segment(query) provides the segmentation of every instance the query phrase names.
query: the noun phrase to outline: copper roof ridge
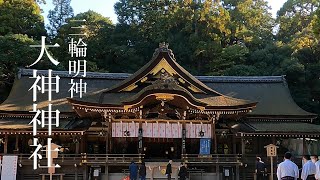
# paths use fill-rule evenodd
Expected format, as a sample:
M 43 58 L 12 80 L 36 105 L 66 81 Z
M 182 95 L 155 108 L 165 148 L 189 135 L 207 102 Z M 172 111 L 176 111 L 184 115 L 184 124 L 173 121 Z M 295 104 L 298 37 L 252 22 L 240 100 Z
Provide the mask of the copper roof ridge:
M 201 75 L 203 76 L 194 76 L 194 77 L 203 82 L 284 82 L 284 75 L 274 76 L 205 76 Z M 87 72 L 85 77 L 81 77 L 84 78 L 99 78 L 114 79 L 123 80 L 127 78 L 133 74 L 129 73 L 115 73 L 93 72 Z M 18 74 L 19 79 L 23 76 L 32 76 L 33 70 L 37 70 L 38 74 L 47 75 L 48 71 L 47 70 L 43 70 L 31 69 L 20 68 Z M 61 77 L 73 77 L 73 75 L 69 75 L 68 71 L 53 70 L 52 72 L 54 75 L 58 75 Z

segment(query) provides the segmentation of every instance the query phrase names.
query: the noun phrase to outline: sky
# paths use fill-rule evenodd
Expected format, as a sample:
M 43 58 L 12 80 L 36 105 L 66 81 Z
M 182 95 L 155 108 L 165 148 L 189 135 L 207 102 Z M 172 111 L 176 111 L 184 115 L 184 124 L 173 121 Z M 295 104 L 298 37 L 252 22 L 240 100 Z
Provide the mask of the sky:
M 75 15 L 79 13 L 89 11 L 87 10 L 92 10 L 101 14 L 106 17 L 108 17 L 112 20 L 113 24 L 117 22 L 117 17 L 114 11 L 113 5 L 118 1 L 116 0 L 72 0 L 71 3 Z M 271 13 L 275 19 L 276 15 L 277 11 L 281 8 L 283 4 L 286 0 L 266 0 L 269 2 L 269 6 L 271 6 Z M 52 0 L 46 0 L 47 4 L 46 5 L 42 5 L 41 7 L 44 11 L 43 16 L 47 17 L 48 11 L 51 9 L 53 9 Z M 47 19 L 45 17 L 45 22 L 47 23 Z

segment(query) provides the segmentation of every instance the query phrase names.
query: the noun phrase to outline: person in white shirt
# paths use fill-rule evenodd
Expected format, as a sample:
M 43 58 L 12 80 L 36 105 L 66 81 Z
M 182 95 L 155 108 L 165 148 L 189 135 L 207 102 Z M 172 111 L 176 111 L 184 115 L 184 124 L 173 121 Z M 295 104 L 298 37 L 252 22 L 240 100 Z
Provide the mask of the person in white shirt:
M 299 173 L 298 166 L 290 160 L 292 156 L 290 152 L 286 152 L 284 156 L 284 161 L 279 164 L 277 170 L 277 176 L 278 180 L 297 180 L 298 176 L 299 178 Z
M 316 170 L 315 179 L 320 180 L 320 160 L 319 160 L 317 155 L 313 155 L 311 158 L 312 162 L 315 164 L 316 168 Z
M 316 168 L 315 164 L 311 161 L 310 155 L 304 155 L 303 158 L 304 163 L 301 174 L 301 179 L 304 180 L 315 180 Z

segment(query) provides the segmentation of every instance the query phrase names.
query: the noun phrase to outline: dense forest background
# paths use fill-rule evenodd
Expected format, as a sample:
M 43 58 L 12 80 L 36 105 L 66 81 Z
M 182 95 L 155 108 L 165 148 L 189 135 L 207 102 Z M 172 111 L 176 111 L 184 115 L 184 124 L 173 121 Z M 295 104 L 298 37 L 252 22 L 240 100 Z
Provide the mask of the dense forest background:
M 320 15 L 320 0 L 288 0 L 278 12 L 276 19 L 272 18 L 266 0 L 119 0 L 114 6 L 118 19 L 116 24 L 112 23 L 110 19 L 92 11 L 74 15 L 69 0 L 52 0 L 55 8 L 50 11 L 48 16 L 49 24 L 45 27 L 44 18 L 41 14 L 41 5 L 46 0 L 0 0 L 0 80 L 1 100 L 4 100 L 10 91 L 18 67 L 25 67 L 35 61 L 39 54 L 39 49 L 28 47 L 32 44 L 40 44 L 41 36 L 47 36 L 48 44 L 58 43 L 62 47 L 49 49 L 53 56 L 61 62 L 58 67 L 53 67 L 48 61 L 44 61 L 31 68 L 46 69 L 50 68 L 62 70 L 67 70 L 69 58 L 68 51 L 69 33 L 80 31 L 87 34 L 85 41 L 88 45 L 87 57 L 88 63 L 87 67 L 89 71 L 110 72 L 124 72 L 133 73 L 149 61 L 159 42 L 168 42 L 175 55 L 177 61 L 194 75 L 268 76 L 273 75 L 285 75 L 292 94 L 296 102 L 303 108 L 308 111 L 320 114 Z M 86 19 L 85 29 L 71 29 L 72 24 L 71 19 Z

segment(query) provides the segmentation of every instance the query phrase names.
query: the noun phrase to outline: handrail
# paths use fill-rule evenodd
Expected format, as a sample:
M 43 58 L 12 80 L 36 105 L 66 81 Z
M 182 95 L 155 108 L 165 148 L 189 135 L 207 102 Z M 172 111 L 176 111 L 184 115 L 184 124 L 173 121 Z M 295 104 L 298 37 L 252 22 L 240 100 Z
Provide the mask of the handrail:
M 233 157 L 237 156 L 238 157 L 243 155 L 241 154 L 183 154 L 181 155 L 194 156 L 213 156 L 228 157 Z
M 141 162 L 144 158 L 146 154 L 90 154 L 82 153 L 80 154 L 59 154 L 58 158 L 54 159 L 57 161 L 64 162 L 70 162 L 75 161 L 83 163 L 128 163 L 132 161 Z M 207 155 L 195 154 L 182 154 L 182 160 L 186 161 L 190 163 L 242 163 L 243 158 L 247 158 L 240 154 L 211 154 Z M 0 154 L 0 156 L 7 155 L 14 155 L 18 156 L 18 162 L 26 161 L 30 161 L 33 159 L 28 159 L 32 154 Z M 44 155 L 43 159 L 46 159 Z
M 204 172 L 206 171 L 203 169 L 188 169 L 187 172 L 191 173 L 195 173 Z
M 195 163 L 199 162 L 204 163 L 202 162 L 213 163 L 241 163 L 240 161 L 242 157 L 242 155 L 240 154 L 210 154 L 206 155 L 196 154 L 182 154 L 182 159 L 189 162 L 193 162 Z
M 144 155 L 145 154 L 89 154 L 84 153 L 80 154 L 61 154 L 54 160 L 63 162 L 68 161 L 77 161 L 83 163 L 106 163 L 110 162 L 115 163 L 127 163 L 133 161 L 131 160 L 139 161 L 143 159 Z M 21 164 L 21 162 L 31 161 L 34 159 L 30 159 L 28 158 L 32 155 L 30 154 L 0 154 L 0 156 L 10 155 L 14 155 L 18 156 L 18 160 Z M 43 155 L 43 159 L 46 159 L 45 155 L 44 157 Z
M 66 156 L 71 157 L 77 157 L 77 156 L 81 157 L 81 155 L 85 154 L 87 156 L 92 156 L 96 157 L 101 156 L 101 157 L 110 156 L 130 156 L 145 155 L 143 154 L 91 154 L 82 153 L 78 154 L 59 154 L 59 157 L 63 156 L 68 157 Z M 32 155 L 30 154 L 2 154 L 4 153 L 0 154 L 0 156 L 11 156 L 15 155 L 20 157 L 21 156 L 25 157 L 29 157 Z

